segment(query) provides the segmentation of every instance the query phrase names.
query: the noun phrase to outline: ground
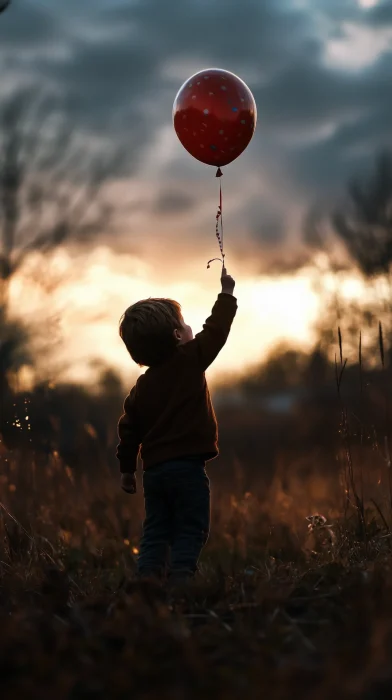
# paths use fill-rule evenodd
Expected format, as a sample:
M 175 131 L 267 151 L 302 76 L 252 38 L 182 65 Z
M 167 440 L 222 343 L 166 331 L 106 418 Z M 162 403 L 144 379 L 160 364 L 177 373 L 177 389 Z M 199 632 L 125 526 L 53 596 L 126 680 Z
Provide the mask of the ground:
M 374 700 L 389 697 L 392 691 L 392 586 L 390 532 L 377 513 L 366 512 L 366 532 L 361 528 L 355 511 L 332 521 L 334 539 L 304 536 L 303 540 L 284 524 L 273 528 L 256 497 L 248 492 L 241 501 L 232 496 L 227 513 L 217 498 L 213 508 L 213 531 L 200 563 L 200 571 L 194 583 L 185 589 L 171 591 L 151 581 L 136 581 L 135 561 L 142 510 L 141 494 L 133 500 L 123 496 L 112 478 L 94 483 L 90 476 L 79 480 L 54 459 L 43 475 L 37 467 L 23 470 L 14 463 L 2 477 L 0 583 L 0 686 L 2 699 L 31 697 L 64 699 L 137 698 L 143 699 L 252 698 L 342 698 Z

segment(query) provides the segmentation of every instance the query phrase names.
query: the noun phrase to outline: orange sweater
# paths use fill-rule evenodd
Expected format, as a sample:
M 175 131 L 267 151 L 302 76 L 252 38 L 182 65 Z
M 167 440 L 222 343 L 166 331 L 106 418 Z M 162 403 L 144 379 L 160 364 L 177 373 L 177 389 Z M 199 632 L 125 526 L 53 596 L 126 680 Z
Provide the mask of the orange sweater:
M 227 340 L 237 308 L 237 299 L 230 294 L 220 293 L 209 317 L 204 324 L 203 329 L 192 341 L 178 346 L 172 356 L 160 366 L 149 368 L 137 381 L 124 403 L 124 412 L 119 421 L 118 427 L 119 443 L 117 447 L 117 455 L 122 473 L 133 473 L 136 469 L 137 457 L 140 451 L 144 469 L 172 459 L 202 455 L 207 460 L 212 459 L 218 455 L 218 435 L 217 424 L 205 376 L 205 370 L 215 359 Z

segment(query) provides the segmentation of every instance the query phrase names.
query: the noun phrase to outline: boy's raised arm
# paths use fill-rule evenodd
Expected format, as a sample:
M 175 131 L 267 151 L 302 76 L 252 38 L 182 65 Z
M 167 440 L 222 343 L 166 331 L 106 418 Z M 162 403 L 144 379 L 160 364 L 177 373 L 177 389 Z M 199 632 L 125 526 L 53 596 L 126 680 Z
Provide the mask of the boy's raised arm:
M 117 446 L 117 450 L 116 455 L 120 462 L 120 470 L 121 474 L 129 474 L 133 475 L 136 471 L 137 459 L 139 452 L 141 441 L 139 437 L 134 405 L 136 388 L 135 386 L 125 400 L 124 405 L 124 413 L 121 417 L 118 424 L 118 434 L 120 442 Z
M 222 289 L 213 307 L 211 314 L 204 323 L 202 331 L 196 335 L 194 339 L 183 346 L 184 352 L 191 356 L 193 355 L 204 371 L 211 365 L 225 344 L 229 334 L 233 320 L 237 310 L 237 301 L 233 294 L 235 283 L 234 279 L 228 274 L 225 268 L 223 268 L 221 279 Z

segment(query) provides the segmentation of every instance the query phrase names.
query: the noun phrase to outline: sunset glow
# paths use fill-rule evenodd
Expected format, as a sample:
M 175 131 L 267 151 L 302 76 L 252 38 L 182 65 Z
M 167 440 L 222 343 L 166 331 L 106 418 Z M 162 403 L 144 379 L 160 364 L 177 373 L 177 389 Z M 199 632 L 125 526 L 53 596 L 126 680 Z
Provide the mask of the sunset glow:
M 49 325 L 54 343 L 53 356 L 61 368 L 62 376 L 88 383 L 96 377 L 96 371 L 90 363 L 100 360 L 114 367 L 126 382 L 132 381 L 139 371 L 129 358 L 118 334 L 118 320 L 127 306 L 139 299 L 151 296 L 166 296 L 180 301 L 186 321 L 198 332 L 209 314 L 219 289 L 219 265 L 206 271 L 204 259 L 194 262 L 197 275 L 183 271 L 180 279 L 161 279 L 157 269 L 132 256 L 119 256 L 104 246 L 95 250 L 88 258 L 73 259 L 66 251 L 57 252 L 52 261 L 52 269 L 62 276 L 62 283 L 48 295 L 43 292 L 38 281 L 32 281 L 27 275 L 27 270 L 15 278 L 12 288 L 12 308 L 17 316 L 21 309 L 28 309 L 25 319 L 34 323 L 34 316 L 44 315 Z M 314 290 L 314 268 L 302 268 L 296 273 L 277 277 L 236 275 L 237 286 L 235 291 L 238 301 L 238 311 L 229 340 L 208 374 L 213 381 L 223 373 L 237 374 L 262 360 L 273 346 L 282 341 L 292 342 L 306 351 L 314 340 L 313 326 L 320 312 L 320 301 Z M 348 276 L 341 291 L 348 297 L 354 298 L 363 294 L 363 283 L 353 274 Z M 39 334 L 48 332 L 41 328 Z M 40 367 L 45 375 L 45 365 Z

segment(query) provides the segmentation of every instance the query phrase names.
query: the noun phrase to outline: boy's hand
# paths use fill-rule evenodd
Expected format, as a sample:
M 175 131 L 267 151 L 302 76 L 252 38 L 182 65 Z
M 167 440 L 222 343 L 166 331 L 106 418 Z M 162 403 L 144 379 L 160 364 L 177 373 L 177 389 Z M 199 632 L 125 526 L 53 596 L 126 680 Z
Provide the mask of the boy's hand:
M 130 494 L 135 494 L 137 489 L 136 488 L 136 479 L 135 474 L 125 473 L 121 475 L 121 486 L 124 491 Z
M 234 289 L 235 285 L 235 280 L 231 276 L 227 274 L 227 270 L 224 266 L 222 270 L 221 281 L 222 289 L 222 293 L 231 294 L 233 294 Z

